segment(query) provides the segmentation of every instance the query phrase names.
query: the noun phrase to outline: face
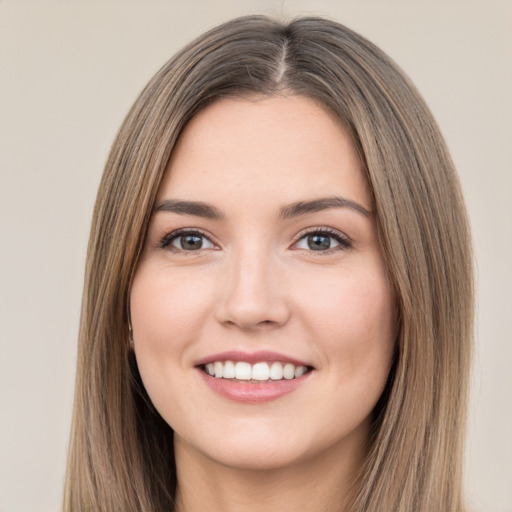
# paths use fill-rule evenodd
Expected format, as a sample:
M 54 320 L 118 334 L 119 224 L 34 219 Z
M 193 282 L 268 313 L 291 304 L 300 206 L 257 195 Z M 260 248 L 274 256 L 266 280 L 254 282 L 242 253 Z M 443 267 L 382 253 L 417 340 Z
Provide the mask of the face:
M 301 463 L 327 453 L 342 457 L 360 450 L 367 438 L 370 414 L 383 390 L 389 372 L 395 337 L 394 304 L 380 250 L 370 195 L 353 143 L 340 123 L 314 100 L 298 96 L 219 100 L 196 115 L 182 133 L 160 187 L 145 246 L 134 279 L 131 295 L 131 308 L 135 353 L 143 383 L 155 407 L 175 432 L 175 446 L 179 453 L 195 453 L 234 468 L 273 468 Z

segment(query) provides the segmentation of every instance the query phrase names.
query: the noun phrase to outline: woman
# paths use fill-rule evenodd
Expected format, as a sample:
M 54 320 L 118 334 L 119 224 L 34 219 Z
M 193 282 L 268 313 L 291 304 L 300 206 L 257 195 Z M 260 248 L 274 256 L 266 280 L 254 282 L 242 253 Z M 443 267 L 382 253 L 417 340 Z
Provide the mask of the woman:
M 335 22 L 307 17 L 284 25 L 264 17 L 245 17 L 223 24 L 197 39 L 166 64 L 147 86 L 127 116 L 113 146 L 98 194 L 89 247 L 81 327 L 75 407 L 64 510 L 146 511 L 246 510 L 399 511 L 464 511 L 461 476 L 472 324 L 471 250 L 468 225 L 457 177 L 439 130 L 416 90 L 385 54 L 363 38 Z

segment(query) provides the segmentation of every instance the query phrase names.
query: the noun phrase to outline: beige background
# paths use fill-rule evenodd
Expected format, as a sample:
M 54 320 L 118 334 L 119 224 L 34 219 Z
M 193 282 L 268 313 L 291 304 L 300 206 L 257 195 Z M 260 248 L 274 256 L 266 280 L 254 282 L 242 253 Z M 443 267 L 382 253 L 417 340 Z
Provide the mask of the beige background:
M 241 14 L 258 12 L 288 16 L 304 13 L 324 14 L 343 22 L 379 44 L 408 72 L 428 101 L 443 130 L 461 175 L 474 228 L 478 278 L 477 344 L 467 458 L 467 482 L 473 510 L 480 512 L 512 512 L 512 337 L 509 322 L 512 316 L 512 220 L 511 216 L 512 162 L 512 2 L 492 0 L 288 1 L 106 1 L 0 0 L 0 407 L 0 512 L 51 512 L 59 509 L 71 412 L 78 321 L 85 251 L 93 203 L 104 161 L 117 128 L 140 89 L 169 56 L 188 40 L 216 23 Z

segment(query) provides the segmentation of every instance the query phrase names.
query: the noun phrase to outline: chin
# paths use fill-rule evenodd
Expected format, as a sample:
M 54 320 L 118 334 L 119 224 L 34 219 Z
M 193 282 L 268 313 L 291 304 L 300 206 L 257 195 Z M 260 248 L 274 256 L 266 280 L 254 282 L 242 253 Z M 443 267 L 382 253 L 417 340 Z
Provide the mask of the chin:
M 212 460 L 213 462 L 229 468 L 245 471 L 262 471 L 277 470 L 292 467 L 300 463 L 306 458 L 304 452 L 298 452 L 282 446 L 261 445 L 260 443 L 245 443 L 241 446 L 219 446 L 214 449 L 203 452 L 203 455 Z
M 192 449 L 200 459 L 207 463 L 213 462 L 222 466 L 238 470 L 257 471 L 264 471 L 299 468 L 303 464 L 311 465 L 317 459 L 332 458 L 337 459 L 347 457 L 360 456 L 367 440 L 367 426 L 365 421 L 361 426 L 342 434 L 338 431 L 324 432 L 301 432 L 297 429 L 278 429 L 264 428 L 260 425 L 257 430 L 248 428 L 225 429 L 222 439 L 217 435 L 208 440 L 208 436 L 201 438 L 198 443 L 194 443 L 194 439 L 183 439 L 179 435 L 175 435 L 175 450 L 184 452 Z

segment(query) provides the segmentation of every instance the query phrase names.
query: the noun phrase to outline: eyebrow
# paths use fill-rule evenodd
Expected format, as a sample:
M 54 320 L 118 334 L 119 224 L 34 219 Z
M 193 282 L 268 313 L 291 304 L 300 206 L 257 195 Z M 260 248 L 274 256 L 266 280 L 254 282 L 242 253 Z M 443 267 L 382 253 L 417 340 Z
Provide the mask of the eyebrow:
M 360 204 L 354 201 L 338 196 L 322 198 L 309 201 L 299 201 L 282 208 L 279 212 L 278 217 L 282 219 L 287 219 L 320 211 L 332 208 L 348 208 L 366 217 L 371 217 L 371 212 Z M 167 199 L 163 201 L 155 208 L 154 212 L 169 212 L 179 214 L 196 216 L 216 220 L 223 220 L 225 217 L 223 213 L 212 205 L 203 202 Z
M 186 215 L 191 215 L 216 220 L 221 220 L 225 217 L 218 209 L 213 206 L 203 202 L 176 200 L 167 199 L 162 202 L 155 208 L 154 212 L 169 212 Z
M 321 198 L 309 201 L 300 201 L 289 205 L 280 210 L 279 217 L 283 219 L 286 219 L 320 211 L 332 208 L 348 208 L 366 217 L 371 217 L 371 211 L 367 209 L 360 204 L 354 201 L 338 196 L 330 196 L 332 197 Z

